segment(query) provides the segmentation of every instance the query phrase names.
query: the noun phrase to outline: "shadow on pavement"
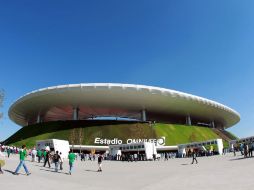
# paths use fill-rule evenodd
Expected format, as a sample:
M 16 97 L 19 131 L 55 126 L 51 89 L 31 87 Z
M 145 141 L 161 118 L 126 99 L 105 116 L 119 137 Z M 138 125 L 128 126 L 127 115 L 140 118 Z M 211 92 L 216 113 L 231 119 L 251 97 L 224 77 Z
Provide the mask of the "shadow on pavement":
M 99 172 L 96 170 L 86 170 L 84 171 L 93 172 Z
M 70 173 L 60 172 L 61 171 L 56 172 L 55 170 L 43 169 L 39 169 L 41 170 L 54 173 L 64 174 L 68 174 Z
M 9 173 L 14 174 L 14 172 L 9 170 L 3 169 L 4 171 Z
M 242 157 L 240 158 L 236 158 L 228 160 L 230 161 L 234 161 L 248 159 L 252 158 L 254 157 L 250 157 L 244 158 L 246 157 Z

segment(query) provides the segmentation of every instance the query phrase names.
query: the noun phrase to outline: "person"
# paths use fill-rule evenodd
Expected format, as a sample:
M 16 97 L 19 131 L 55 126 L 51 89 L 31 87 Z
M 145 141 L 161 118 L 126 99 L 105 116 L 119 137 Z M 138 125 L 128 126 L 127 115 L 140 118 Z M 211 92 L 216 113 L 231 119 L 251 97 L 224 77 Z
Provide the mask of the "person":
M 7 149 L 7 153 L 9 159 L 11 151 L 10 147 Z
M 40 163 L 42 155 L 42 151 L 40 149 L 37 151 L 38 163 Z
M 58 172 L 58 168 L 59 162 L 61 158 L 60 159 L 59 153 L 57 150 L 56 152 L 53 156 L 53 161 L 55 164 L 55 172 Z
M 48 150 L 46 150 L 46 154 L 44 158 L 44 166 L 45 168 L 47 162 L 49 167 L 50 169 L 51 167 L 51 166 L 49 161 L 51 157 L 50 151 Z
M 249 144 L 249 152 L 248 150 L 249 157 L 252 157 L 253 155 L 253 147 L 251 141 Z
M 155 162 L 156 158 L 156 154 L 153 154 L 153 159 Z
M 21 166 L 23 166 L 25 170 L 27 176 L 31 174 L 28 170 L 25 163 L 25 158 L 27 155 L 26 147 L 27 146 L 23 145 L 21 150 L 19 152 L 20 158 L 20 162 L 14 173 L 14 175 L 18 175 L 18 171 L 20 170 Z
M 237 144 L 234 144 L 233 146 L 233 150 L 234 156 L 236 156 L 237 146 Z
M 192 155 L 192 163 L 190 164 L 193 164 L 195 159 L 197 165 L 198 162 L 196 158 L 197 156 L 197 155 L 195 150 L 193 150 Z
M 0 174 L 3 174 L 2 167 L 3 166 L 5 165 L 5 161 L 2 159 L 0 159 Z M 5 155 L 1 152 L 1 148 L 0 150 L 0 157 L 5 157 Z
M 80 158 L 81 156 L 81 161 L 84 161 L 82 160 L 86 161 L 85 160 L 84 153 L 82 151 Z
M 70 151 L 68 156 L 69 162 L 69 175 L 73 174 L 72 173 L 74 162 L 76 156 L 75 155 L 75 154 Z
M 253 140 L 250 146 L 251 146 L 251 149 L 250 156 L 253 157 L 254 146 L 254 142 Z
M 245 142 L 243 145 L 244 154 L 244 158 L 247 158 L 248 154 L 248 146 Z
M 59 157 L 60 155 L 60 170 L 63 170 L 63 157 L 61 151 Z
M 165 161 L 168 160 L 168 153 L 165 153 L 165 160 L 164 158 Z
M 137 156 L 136 152 L 134 155 L 134 161 L 136 162 L 138 157 Z
M 98 172 L 102 172 L 102 160 L 103 158 L 101 154 L 98 156 L 98 165 L 99 169 L 98 167 Z
M 43 154 L 42 156 L 45 163 L 45 161 L 47 153 L 46 149 L 45 151 L 44 149 Z
M 32 162 L 34 162 L 37 154 L 37 152 L 35 148 L 34 147 L 31 153 L 32 157 Z

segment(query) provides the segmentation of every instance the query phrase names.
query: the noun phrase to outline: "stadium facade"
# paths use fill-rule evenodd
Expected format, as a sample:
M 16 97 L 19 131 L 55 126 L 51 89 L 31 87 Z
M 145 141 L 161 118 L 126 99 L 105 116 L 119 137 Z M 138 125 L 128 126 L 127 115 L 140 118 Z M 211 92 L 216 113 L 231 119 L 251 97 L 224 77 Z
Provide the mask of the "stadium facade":
M 222 104 L 208 99 L 193 95 L 173 90 L 151 86 L 127 84 L 105 83 L 84 83 L 80 84 L 61 85 L 45 88 L 34 91 L 23 96 L 13 103 L 9 110 L 9 116 L 12 121 L 19 125 L 24 126 L 53 121 L 80 120 L 91 120 L 103 117 L 112 118 L 123 118 L 146 122 L 154 122 L 201 126 L 205 126 L 213 128 L 225 129 L 234 125 L 240 121 L 240 115 L 236 111 Z

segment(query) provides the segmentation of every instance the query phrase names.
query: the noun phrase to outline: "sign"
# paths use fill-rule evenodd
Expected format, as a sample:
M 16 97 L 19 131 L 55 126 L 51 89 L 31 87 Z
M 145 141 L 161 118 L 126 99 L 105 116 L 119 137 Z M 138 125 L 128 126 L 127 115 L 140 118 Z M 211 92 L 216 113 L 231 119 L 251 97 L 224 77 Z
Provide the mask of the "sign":
M 127 139 L 125 143 L 124 144 L 140 143 L 145 142 L 149 142 L 157 144 L 155 145 L 164 146 L 165 144 L 165 137 L 162 137 L 158 139 Z M 95 138 L 94 143 L 94 144 L 109 145 L 116 145 L 123 144 L 123 140 L 116 138 L 111 139 L 101 138 Z

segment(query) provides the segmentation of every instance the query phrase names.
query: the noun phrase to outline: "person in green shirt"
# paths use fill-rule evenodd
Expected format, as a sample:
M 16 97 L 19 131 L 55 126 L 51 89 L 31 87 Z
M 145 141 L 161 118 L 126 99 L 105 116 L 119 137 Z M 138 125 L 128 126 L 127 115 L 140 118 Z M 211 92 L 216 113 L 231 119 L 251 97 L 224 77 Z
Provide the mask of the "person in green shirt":
M 40 150 L 37 151 L 38 162 L 40 163 L 42 155 L 42 151 Z
M 7 153 L 9 159 L 11 151 L 10 147 L 7 149 Z
M 75 154 L 70 151 L 68 156 L 69 162 L 69 166 L 70 168 L 69 173 L 71 176 L 72 172 L 75 158 Z
M 19 151 L 20 161 L 20 162 L 14 173 L 14 175 L 18 175 L 18 172 L 22 166 L 23 166 L 27 175 L 30 175 L 31 174 L 28 170 L 25 163 L 25 157 L 27 156 L 26 147 L 27 146 L 23 145 L 21 150 Z

